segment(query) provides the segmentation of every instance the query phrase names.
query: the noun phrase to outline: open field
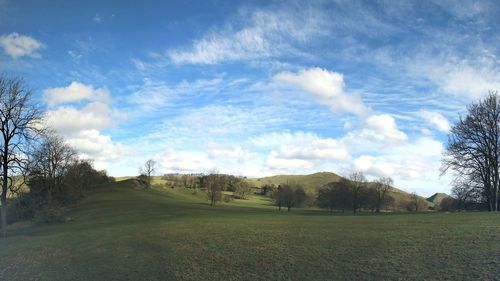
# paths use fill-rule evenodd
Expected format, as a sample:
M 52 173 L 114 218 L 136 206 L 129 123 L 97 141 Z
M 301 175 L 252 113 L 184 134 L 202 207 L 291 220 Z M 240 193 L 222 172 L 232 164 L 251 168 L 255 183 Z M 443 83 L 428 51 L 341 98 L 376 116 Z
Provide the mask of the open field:
M 382 279 L 455 280 L 459 279 L 488 280 L 499 278 L 500 268 L 500 215 L 492 213 L 446 213 L 371 215 L 331 215 L 326 211 L 293 209 L 290 213 L 277 211 L 265 197 L 256 197 L 246 201 L 236 200 L 230 203 L 223 203 L 213 208 L 208 205 L 202 192 L 196 194 L 186 189 L 169 189 L 137 190 L 132 188 L 130 181 L 125 180 L 93 193 L 71 209 L 67 215 L 71 220 L 62 224 L 37 224 L 30 222 L 22 222 L 10 226 L 8 238 L 0 240 L 0 255 L 3 266 L 0 270 L 0 280 L 321 280 L 332 279 L 359 280 Z

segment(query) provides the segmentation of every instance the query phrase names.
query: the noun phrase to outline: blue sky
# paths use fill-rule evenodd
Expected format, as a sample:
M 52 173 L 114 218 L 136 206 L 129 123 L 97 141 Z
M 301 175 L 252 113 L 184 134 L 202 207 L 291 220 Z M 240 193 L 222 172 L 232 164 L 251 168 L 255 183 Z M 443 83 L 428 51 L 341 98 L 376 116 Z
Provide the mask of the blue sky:
M 401 189 L 426 195 L 439 191 L 449 192 L 451 175 L 440 176 L 439 169 L 448 130 L 470 103 L 500 88 L 500 6 L 497 1 L 163 1 L 24 1 L 0 0 L 0 71 L 24 77 L 27 84 L 35 89 L 38 102 L 47 109 L 47 122 L 85 157 L 95 159 L 96 167 L 107 169 L 111 175 L 134 175 L 149 157 L 158 162 L 158 173 L 217 171 L 252 177 L 279 174 L 302 174 L 320 171 L 330 171 L 343 175 L 362 170 L 370 179 L 390 175 Z

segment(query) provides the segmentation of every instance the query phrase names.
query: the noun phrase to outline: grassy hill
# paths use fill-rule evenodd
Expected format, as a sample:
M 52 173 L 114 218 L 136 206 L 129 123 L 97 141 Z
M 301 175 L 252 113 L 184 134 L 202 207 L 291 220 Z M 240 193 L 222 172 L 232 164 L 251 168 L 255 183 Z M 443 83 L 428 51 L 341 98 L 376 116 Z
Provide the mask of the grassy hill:
M 247 180 L 252 186 L 257 187 L 261 187 L 266 184 L 271 184 L 278 185 L 284 183 L 296 183 L 302 185 L 305 189 L 310 190 L 315 190 L 320 187 L 328 183 L 333 182 L 339 181 L 342 177 L 334 173 L 328 172 L 321 172 L 308 175 L 279 175 L 273 176 Z
M 288 182 L 292 183 L 296 183 L 301 185 L 307 190 L 311 192 L 314 191 L 328 183 L 333 182 L 339 181 L 342 177 L 334 173 L 328 172 L 321 172 L 312 174 L 308 175 L 279 175 L 267 177 L 251 179 L 246 180 L 253 186 L 259 188 L 266 184 L 272 184 L 277 185 Z M 390 190 L 390 194 L 395 200 L 397 205 L 401 202 L 411 200 L 410 194 L 404 191 L 394 187 Z M 429 206 L 434 206 L 433 202 L 429 202 Z M 418 196 L 425 202 L 426 198 Z M 369 185 L 373 185 L 373 183 L 369 183 Z
M 1 261 L 0 280 L 244 280 L 439 280 L 492 280 L 499 276 L 500 224 L 498 213 L 451 213 L 380 215 L 365 214 L 357 215 L 332 215 L 324 211 L 307 209 L 278 212 L 265 197 L 256 196 L 250 200 L 239 200 L 210 207 L 203 193 L 185 189 L 156 188 L 148 190 L 137 189 L 132 180 L 124 180 L 92 193 L 82 201 L 71 207 L 67 214 L 68 222 L 59 224 L 39 224 L 32 222 L 21 222 L 10 226 L 8 239 L 0 239 L 0 253 Z
M 444 193 L 435 193 L 435 194 L 427 198 L 426 200 L 432 203 L 437 206 L 439 206 L 439 205 L 443 199 L 449 197 L 449 195 Z

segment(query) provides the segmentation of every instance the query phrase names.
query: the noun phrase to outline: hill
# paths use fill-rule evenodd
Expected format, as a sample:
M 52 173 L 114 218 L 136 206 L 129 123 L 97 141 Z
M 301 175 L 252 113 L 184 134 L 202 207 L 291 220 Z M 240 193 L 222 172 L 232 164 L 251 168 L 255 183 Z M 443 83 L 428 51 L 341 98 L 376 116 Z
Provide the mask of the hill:
M 439 206 L 439 205 L 443 199 L 449 197 L 449 195 L 445 193 L 435 193 L 435 194 L 427 198 L 426 200 L 432 203 L 437 206 Z
M 328 183 L 333 182 L 339 181 L 342 177 L 334 173 L 328 172 L 319 172 L 314 174 L 306 175 L 279 175 L 267 177 L 246 180 L 253 186 L 259 188 L 266 184 L 272 184 L 277 185 L 288 182 L 292 183 L 296 183 L 301 185 L 307 190 L 315 190 L 320 187 Z
M 317 191 L 318 189 L 326 184 L 332 182 L 336 182 L 343 178 L 335 173 L 329 172 L 319 172 L 314 174 L 304 175 L 279 175 L 267 177 L 251 179 L 247 179 L 247 182 L 253 186 L 259 188 L 266 184 L 272 184 L 277 185 L 288 182 L 295 183 L 302 185 L 306 190 L 306 191 L 313 192 Z M 411 195 L 403 190 L 393 187 L 392 187 L 389 194 L 396 200 L 395 204 L 398 205 L 403 202 L 407 201 L 411 201 Z M 427 202 L 426 198 L 419 196 L 421 200 Z M 370 182 L 368 186 L 373 186 L 374 182 Z M 429 202 L 428 206 L 433 206 L 432 202 Z
M 32 222 L 20 222 L 9 227 L 9 237 L 0 240 L 0 255 L 2 262 L 0 280 L 264 280 L 437 280 L 494 280 L 500 272 L 497 255 L 500 251 L 500 222 L 496 214 L 478 213 L 373 215 L 368 213 L 355 215 L 336 213 L 332 215 L 325 211 L 308 209 L 279 212 L 269 204 L 269 198 L 256 196 L 250 200 L 236 200 L 210 207 L 204 193 L 182 188 L 166 188 L 138 189 L 132 180 L 123 180 L 93 192 L 77 204 L 70 206 L 66 223 L 44 224 Z M 470 243 L 472 235 L 475 243 Z

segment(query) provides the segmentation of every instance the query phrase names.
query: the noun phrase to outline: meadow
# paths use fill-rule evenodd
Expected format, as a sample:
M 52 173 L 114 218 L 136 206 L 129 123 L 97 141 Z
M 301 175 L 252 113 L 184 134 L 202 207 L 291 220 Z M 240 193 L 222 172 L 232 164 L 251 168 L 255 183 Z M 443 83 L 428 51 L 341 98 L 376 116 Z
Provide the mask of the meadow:
M 491 280 L 499 277 L 500 267 L 500 214 L 473 212 L 465 213 L 375 214 L 367 213 L 358 215 L 331 213 L 317 209 L 294 209 L 290 212 L 279 212 L 266 197 L 255 196 L 248 200 L 236 200 L 213 207 L 209 205 L 203 192 L 188 189 L 156 187 L 148 190 L 134 188 L 133 180 L 123 180 L 98 189 L 68 210 L 66 223 L 45 224 L 26 221 L 13 224 L 9 229 L 8 238 L 0 240 L 0 280 L 355 280 L 465 280 Z

